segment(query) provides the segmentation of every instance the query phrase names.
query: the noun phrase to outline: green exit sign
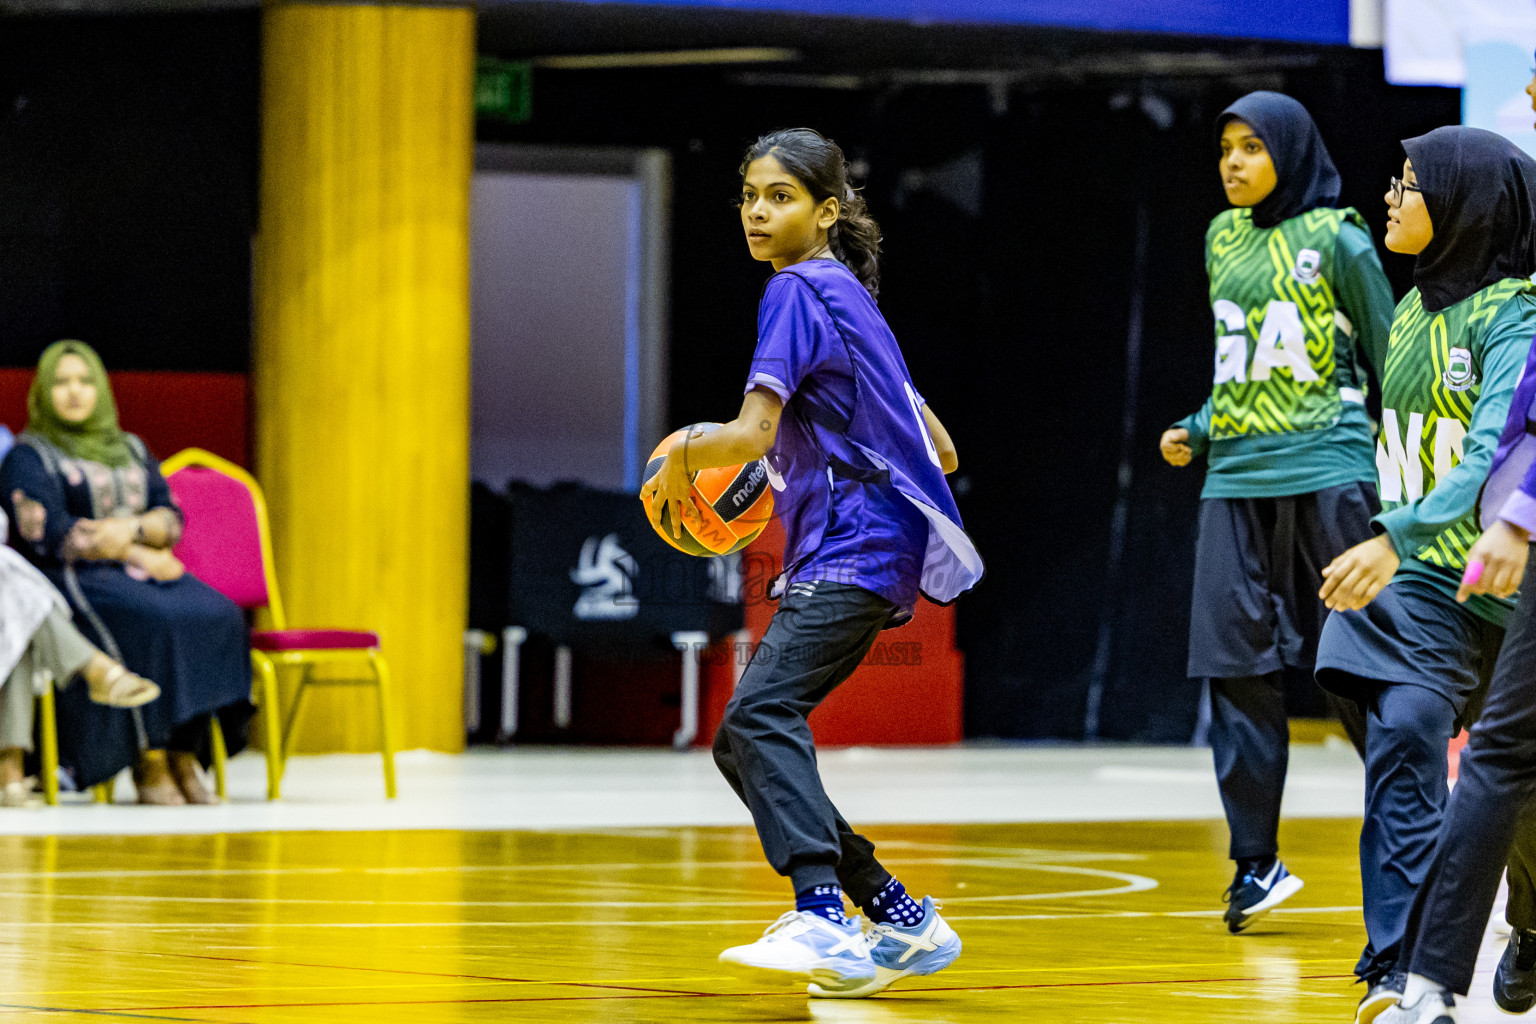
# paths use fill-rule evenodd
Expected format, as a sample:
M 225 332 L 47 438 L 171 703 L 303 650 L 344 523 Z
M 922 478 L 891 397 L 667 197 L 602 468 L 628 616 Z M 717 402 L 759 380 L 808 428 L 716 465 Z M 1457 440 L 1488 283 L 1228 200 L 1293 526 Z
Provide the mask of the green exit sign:
M 478 117 L 516 124 L 527 122 L 531 117 L 532 68 L 530 63 L 480 57 L 477 63 L 475 83 L 475 109 Z

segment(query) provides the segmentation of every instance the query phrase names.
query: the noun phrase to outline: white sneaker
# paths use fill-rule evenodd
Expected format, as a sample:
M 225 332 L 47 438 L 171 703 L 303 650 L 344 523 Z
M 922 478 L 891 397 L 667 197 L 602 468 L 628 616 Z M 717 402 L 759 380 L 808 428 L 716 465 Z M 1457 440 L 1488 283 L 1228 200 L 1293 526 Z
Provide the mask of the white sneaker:
M 1366 994 L 1360 1001 L 1355 1019 L 1355 1024 L 1373 1024 L 1379 1017 L 1398 1004 L 1405 993 L 1407 979 L 1405 973 L 1393 970 L 1370 983 Z
M 718 956 L 722 964 L 754 974 L 767 973 L 782 981 L 785 975 L 809 978 L 819 995 L 830 995 L 862 988 L 876 980 L 876 967 L 868 952 L 868 941 L 857 923 L 840 926 L 817 914 L 790 910 L 764 931 L 762 938 L 750 944 L 728 948 Z
M 922 922 L 913 927 L 890 924 L 875 924 L 866 934 L 870 956 L 876 967 L 876 977 L 860 986 L 825 992 L 814 981 L 809 987 L 810 996 L 829 998 L 856 998 L 873 995 L 905 977 L 932 975 L 946 968 L 958 958 L 962 950 L 961 939 L 939 914 L 938 906 L 931 896 L 924 898 L 922 905 L 925 914 Z
M 1412 1007 L 1397 1003 L 1376 1017 L 1376 1024 L 1456 1024 L 1457 1018 L 1454 996 L 1446 990 L 1425 992 Z

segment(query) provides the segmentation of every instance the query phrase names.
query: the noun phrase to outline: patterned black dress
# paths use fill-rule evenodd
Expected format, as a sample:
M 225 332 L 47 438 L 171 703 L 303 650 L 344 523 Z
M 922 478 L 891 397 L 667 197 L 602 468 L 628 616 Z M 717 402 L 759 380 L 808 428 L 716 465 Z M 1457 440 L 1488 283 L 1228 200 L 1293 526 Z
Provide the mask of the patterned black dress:
M 129 437 L 137 462 L 120 469 L 72 458 L 36 435 L 23 435 L 0 465 L 0 503 L 10 519 L 10 542 L 41 570 L 68 598 L 79 630 L 96 645 L 163 689 L 160 698 L 132 712 L 91 703 L 83 686 L 70 687 L 58 697 L 60 759 L 81 789 L 106 780 L 135 761 L 140 750 L 159 748 L 197 752 L 207 762 L 209 715 L 217 712 L 231 754 L 244 747 L 245 727 L 252 713 L 248 626 L 240 607 L 189 574 L 169 584 L 150 579 L 120 562 L 71 560 L 67 557 L 69 533 L 77 520 L 140 514 L 156 508 L 176 509 L 158 463 L 137 438 Z

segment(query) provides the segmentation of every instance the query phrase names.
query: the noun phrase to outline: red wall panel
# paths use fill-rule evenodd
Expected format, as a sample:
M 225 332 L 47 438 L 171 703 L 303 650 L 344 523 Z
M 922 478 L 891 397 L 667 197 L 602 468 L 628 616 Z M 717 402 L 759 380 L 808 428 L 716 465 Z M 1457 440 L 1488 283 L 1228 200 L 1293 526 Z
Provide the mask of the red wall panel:
M 142 437 L 150 451 L 162 459 L 186 447 L 201 447 L 243 466 L 248 465 L 247 377 L 243 374 L 202 372 L 122 371 L 110 374 L 123 428 Z M 19 434 L 26 423 L 26 398 L 34 373 L 32 369 L 0 368 L 0 423 Z
M 810 721 L 817 742 L 826 745 L 927 745 L 959 742 L 963 735 L 963 655 L 955 646 L 954 609 L 920 600 L 913 620 L 903 627 L 882 632 L 865 663 L 812 714 Z M 746 624 L 752 649 L 763 636 L 778 604 L 763 597 L 762 590 L 779 572 L 784 536 L 776 520 L 747 551 L 748 560 L 757 560 L 747 575 Z M 733 688 L 734 672 L 740 670 L 717 649 L 711 652 L 703 675 L 700 744 L 711 742 Z

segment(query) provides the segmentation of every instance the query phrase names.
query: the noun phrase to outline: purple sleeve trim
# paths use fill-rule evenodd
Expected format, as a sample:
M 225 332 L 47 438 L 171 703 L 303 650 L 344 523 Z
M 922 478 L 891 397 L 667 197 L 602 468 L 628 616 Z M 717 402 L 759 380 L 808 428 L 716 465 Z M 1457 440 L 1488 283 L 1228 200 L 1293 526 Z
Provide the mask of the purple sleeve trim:
M 1505 501 L 1499 512 L 1499 518 L 1536 536 L 1536 499 L 1522 491 L 1517 490 Z
M 787 403 L 791 396 L 791 391 L 784 382 L 769 374 L 758 371 L 751 376 L 744 390 L 744 394 L 760 386 L 771 391 L 779 397 L 782 402 Z

